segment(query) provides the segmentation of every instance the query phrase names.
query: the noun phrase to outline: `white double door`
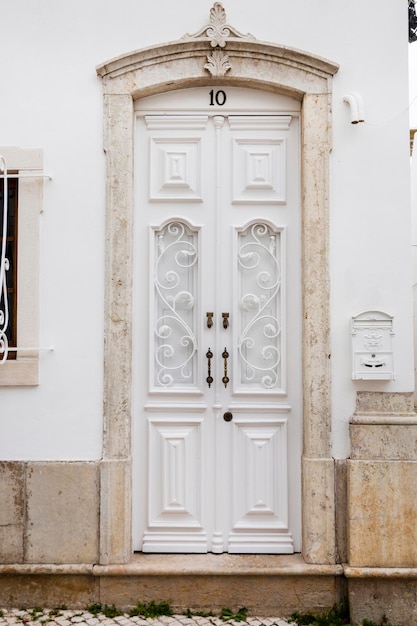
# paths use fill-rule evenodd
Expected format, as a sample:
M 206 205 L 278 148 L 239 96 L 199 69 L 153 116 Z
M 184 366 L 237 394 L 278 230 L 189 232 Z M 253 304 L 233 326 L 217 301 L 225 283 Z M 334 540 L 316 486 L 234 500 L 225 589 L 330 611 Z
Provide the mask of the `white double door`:
M 233 102 L 256 98 L 250 90 L 211 90 L 205 88 L 176 94 L 177 102 L 195 102 L 194 110 L 169 110 L 173 95 L 146 99 L 137 114 L 134 300 L 133 531 L 134 549 L 146 552 L 289 553 L 300 548 L 300 437 L 301 419 L 299 138 L 297 113 L 234 110 Z M 198 107 L 199 99 L 215 95 L 219 103 Z

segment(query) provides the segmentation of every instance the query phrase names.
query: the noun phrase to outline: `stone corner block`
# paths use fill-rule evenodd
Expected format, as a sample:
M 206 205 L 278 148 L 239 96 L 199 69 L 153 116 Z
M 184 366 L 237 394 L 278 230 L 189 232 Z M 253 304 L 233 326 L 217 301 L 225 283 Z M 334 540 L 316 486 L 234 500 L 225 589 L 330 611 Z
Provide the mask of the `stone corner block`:
M 100 564 L 125 563 L 130 560 L 132 552 L 131 526 L 132 520 L 131 481 L 131 463 L 129 459 L 110 459 L 101 461 L 100 468 L 101 473 L 100 530 Z
M 349 460 L 348 465 L 348 562 L 350 566 L 365 567 L 417 567 L 417 461 Z
M 304 495 L 303 512 L 303 555 L 306 563 L 325 564 L 334 564 L 336 560 L 335 496 L 335 468 L 333 459 L 321 459 L 303 458 L 303 491 Z
M 93 462 L 41 462 L 28 464 L 27 481 L 27 514 L 26 559 L 27 563 L 82 563 L 97 562 L 98 553 L 99 505 L 99 478 L 98 465 Z
M 417 613 L 416 609 L 417 593 L 417 580 L 413 578 L 398 578 L 382 577 L 377 575 L 366 578 L 352 578 L 348 580 L 348 590 L 350 610 L 352 623 L 359 624 L 365 619 L 372 620 L 372 623 L 379 624 L 385 623 L 397 626 L 417 626 Z
M 395 414 L 399 415 L 408 414 L 412 414 L 415 412 L 414 403 L 414 396 L 413 392 L 391 392 L 369 391 L 358 391 L 356 401 L 356 414 L 368 413 L 381 414 Z

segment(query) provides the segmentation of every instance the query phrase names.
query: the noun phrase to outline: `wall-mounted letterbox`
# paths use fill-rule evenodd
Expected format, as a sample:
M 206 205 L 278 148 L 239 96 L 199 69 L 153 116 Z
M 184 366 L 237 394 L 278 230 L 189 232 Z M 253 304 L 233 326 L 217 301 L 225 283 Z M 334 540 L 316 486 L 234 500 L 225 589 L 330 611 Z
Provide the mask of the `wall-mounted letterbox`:
M 352 379 L 357 380 L 389 380 L 394 379 L 394 372 L 392 342 L 393 334 L 393 317 L 381 311 L 365 311 L 352 318 L 352 336 L 353 364 Z

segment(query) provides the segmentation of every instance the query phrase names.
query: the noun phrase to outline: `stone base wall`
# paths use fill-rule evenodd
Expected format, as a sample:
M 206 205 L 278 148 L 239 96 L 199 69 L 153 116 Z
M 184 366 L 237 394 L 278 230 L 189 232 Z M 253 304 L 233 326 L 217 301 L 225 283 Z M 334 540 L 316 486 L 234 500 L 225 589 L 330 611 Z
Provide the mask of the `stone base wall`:
M 346 575 L 355 576 L 359 574 L 359 578 L 348 578 L 349 599 L 351 611 L 351 620 L 353 624 L 360 624 L 365 619 L 371 620 L 376 624 L 382 624 L 385 616 L 387 623 L 396 626 L 417 626 L 417 569 L 407 577 L 407 572 L 403 572 L 403 576 L 398 572 L 379 571 L 367 572 L 366 577 L 358 572 L 354 572 L 352 568 L 346 568 Z
M 287 616 L 296 611 L 309 611 L 320 612 L 331 607 L 347 594 L 341 565 L 306 565 L 300 555 L 142 555 L 133 556 L 129 565 L 74 565 L 70 566 L 46 565 L 0 566 L 0 607 L 28 607 L 40 606 L 51 608 L 64 604 L 71 608 L 85 608 L 92 604 L 115 605 L 118 609 L 127 610 L 139 602 L 168 602 L 176 613 L 185 613 L 187 609 L 218 614 L 224 606 L 236 611 L 245 606 L 251 616 Z
M 417 626 L 417 420 L 412 393 L 399 393 L 359 392 L 357 398 L 357 409 L 350 421 L 351 456 L 347 463 L 347 528 L 348 542 L 347 557 L 348 565 L 344 566 L 344 574 L 347 579 L 352 623 L 359 623 L 366 618 L 380 624 L 383 617 L 396 626 Z
M 98 563 L 99 553 L 99 463 L 87 462 L 4 462 L 0 463 L 0 563 L 53 563 L 57 564 L 76 563 Z
M 358 394 L 357 409 L 351 420 L 350 428 L 351 442 L 351 457 L 347 466 L 348 546 L 348 565 L 358 567 L 417 567 L 417 416 L 414 410 L 413 394 L 397 394 L 364 392 Z
M 84 609 L 100 600 L 98 580 L 90 575 L 73 575 L 69 574 L 57 575 L 42 574 L 38 575 L 14 574 L 0 574 L 0 605 L 5 608 L 33 608 L 37 606 L 47 608 L 53 608 L 64 605 L 70 609 Z
M 0 462 L 0 605 L 29 604 L 55 605 L 63 602 L 76 607 L 98 602 L 131 605 L 137 600 L 175 600 L 175 590 L 182 590 L 182 602 L 204 610 L 213 599 L 210 589 L 215 585 L 228 590 L 232 598 L 240 588 L 239 601 L 257 611 L 262 605 L 265 611 L 310 610 L 329 607 L 348 592 L 353 620 L 372 619 L 377 622 L 385 615 L 391 623 L 417 626 L 417 510 L 417 422 L 413 394 L 358 392 L 356 411 L 350 422 L 351 456 L 348 460 L 304 459 L 304 497 L 309 494 L 310 508 L 304 505 L 304 521 L 308 517 L 327 522 L 317 526 L 314 543 L 307 533 L 305 555 L 291 555 L 291 567 L 297 562 L 296 572 L 288 578 L 288 566 L 273 575 L 258 565 L 262 556 L 257 556 L 256 574 L 242 572 L 233 560 L 233 577 L 205 572 L 207 560 L 188 577 L 183 570 L 166 572 L 166 555 L 148 555 L 154 560 L 158 556 L 163 559 L 163 571 L 146 574 L 136 570 L 126 574 L 134 559 L 130 547 L 130 462 L 125 459 L 93 462 Z M 295 597 L 304 598 L 302 605 L 294 606 L 288 589 L 294 589 Z M 267 600 L 257 604 L 262 589 L 267 589 Z M 274 569 L 282 556 L 271 557 Z M 201 587 L 197 589 L 193 580 L 197 574 Z M 316 528 L 310 518 L 308 529 Z M 337 568 L 324 572 L 323 567 Z M 189 557 L 195 564 L 196 554 Z M 154 596 L 156 583 L 159 596 Z M 220 593 L 219 602 L 225 601 Z

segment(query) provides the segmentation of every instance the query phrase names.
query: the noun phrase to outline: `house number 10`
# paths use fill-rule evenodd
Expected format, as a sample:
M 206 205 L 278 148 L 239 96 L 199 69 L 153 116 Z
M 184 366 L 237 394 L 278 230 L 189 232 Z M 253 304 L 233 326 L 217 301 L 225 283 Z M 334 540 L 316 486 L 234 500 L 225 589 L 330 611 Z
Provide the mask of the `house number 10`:
M 223 106 L 226 102 L 226 93 L 222 90 L 216 91 L 212 90 L 209 92 L 210 100 L 210 106 L 214 106 L 216 104 L 219 106 Z

